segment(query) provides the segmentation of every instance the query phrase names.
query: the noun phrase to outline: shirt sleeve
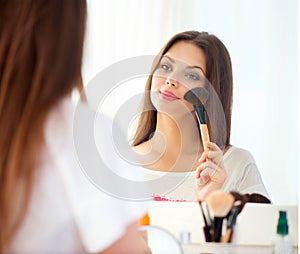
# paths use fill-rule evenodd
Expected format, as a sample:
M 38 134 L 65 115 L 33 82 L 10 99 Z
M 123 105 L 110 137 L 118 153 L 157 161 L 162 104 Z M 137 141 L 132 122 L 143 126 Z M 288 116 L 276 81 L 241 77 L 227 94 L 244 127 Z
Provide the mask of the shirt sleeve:
M 125 199 L 109 191 L 106 187 L 113 186 L 117 183 L 106 174 L 101 163 L 94 158 L 97 157 L 97 150 L 95 150 L 95 139 L 93 134 L 94 126 L 94 114 L 83 106 L 80 112 L 80 118 L 74 120 L 73 131 L 73 141 L 65 152 L 68 153 L 62 158 L 68 158 L 61 162 L 66 165 L 60 165 L 62 169 L 60 173 L 64 183 L 65 189 L 65 193 L 79 235 L 82 240 L 83 245 L 87 252 L 98 252 L 105 249 L 122 236 L 125 232 L 127 226 L 137 220 L 144 214 L 148 207 L 147 201 Z M 131 165 L 122 163 L 122 170 L 130 173 Z M 120 167 L 119 161 L 115 160 L 112 166 L 116 168 Z M 107 148 L 106 154 L 109 156 L 116 152 Z M 101 140 L 101 142 L 110 142 L 108 138 L 107 140 Z M 92 169 L 94 176 L 88 169 Z M 97 179 L 101 180 L 99 185 Z M 100 185 L 105 182 L 105 186 Z M 109 121 L 105 120 L 103 124 Z M 103 135 L 109 136 L 108 133 Z
M 235 147 L 231 147 L 225 155 L 224 158 L 224 163 L 227 173 L 227 178 L 225 183 L 223 187 L 225 191 L 234 191 L 238 192 L 242 194 L 251 194 L 256 193 L 264 196 L 269 199 L 269 195 L 265 187 L 256 163 L 251 153 L 244 149 Z
M 251 162 L 245 167 L 241 180 L 238 185 L 238 189 L 241 194 L 250 194 L 255 193 L 260 194 L 268 198 L 269 198 L 269 196 L 265 187 L 262 180 L 261 176 L 255 163 Z

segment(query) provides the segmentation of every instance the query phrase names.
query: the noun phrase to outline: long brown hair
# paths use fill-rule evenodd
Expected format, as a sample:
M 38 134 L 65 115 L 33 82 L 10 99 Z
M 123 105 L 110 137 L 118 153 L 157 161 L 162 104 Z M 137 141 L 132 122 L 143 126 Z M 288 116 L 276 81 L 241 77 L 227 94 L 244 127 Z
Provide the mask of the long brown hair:
M 146 83 L 145 91 L 150 91 L 151 89 L 153 74 L 157 67 L 163 55 L 176 43 L 180 41 L 186 41 L 192 43 L 200 48 L 204 52 L 206 60 L 206 77 L 210 85 L 205 87 L 209 90 L 209 96 L 206 107 L 209 108 L 208 121 L 208 126 L 212 141 L 216 143 L 219 147 L 224 148 L 230 144 L 231 117 L 232 97 L 232 68 L 230 56 L 225 46 L 217 37 L 206 32 L 186 31 L 175 35 L 167 42 L 153 62 L 152 69 Z M 156 120 L 157 112 L 151 101 L 149 92 L 146 92 L 142 104 L 142 110 L 132 144 L 134 146 L 138 145 L 150 139 L 156 128 Z M 220 101 L 223 112 L 216 112 L 216 100 Z M 224 115 L 224 119 L 220 119 L 220 115 Z
M 70 94 L 72 90 L 80 84 L 81 63 L 86 19 L 86 0 L 73 0 L 69 1 L 53 0 L 0 0 L 0 7 L 0 131 L 1 135 L 0 144 L 0 249 L 1 253 L 10 242 L 25 215 L 30 198 L 35 172 L 37 168 L 40 151 L 44 143 L 44 124 L 48 113 L 61 99 Z

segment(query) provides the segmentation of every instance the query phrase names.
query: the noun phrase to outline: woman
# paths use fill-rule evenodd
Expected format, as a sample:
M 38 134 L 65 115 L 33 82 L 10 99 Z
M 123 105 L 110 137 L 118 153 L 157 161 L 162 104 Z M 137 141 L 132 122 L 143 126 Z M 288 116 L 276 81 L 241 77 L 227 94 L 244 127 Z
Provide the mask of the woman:
M 82 53 L 86 18 L 86 2 L 82 0 L 63 1 L 59 0 L 47 0 L 25 1 L 8 0 L 0 2 L 0 16 L 0 136 L 0 179 L 1 183 L 0 198 L 0 253 L 112 253 L 146 253 L 148 249 L 137 232 L 137 222 L 145 208 L 137 206 L 135 211 L 128 208 L 126 204 L 99 191 L 84 178 L 75 155 L 72 138 L 72 114 L 74 108 L 69 97 L 73 90 L 80 87 Z
M 209 193 L 215 190 L 234 191 L 242 193 L 257 193 L 268 197 L 260 175 L 254 160 L 250 153 L 243 149 L 230 145 L 232 94 L 232 68 L 229 54 L 223 43 L 215 36 L 204 32 L 188 31 L 177 34 L 170 39 L 162 49 L 153 64 L 153 68 L 146 84 L 145 93 L 142 110 L 132 144 L 134 149 L 143 158 L 141 162 L 150 180 L 163 175 L 167 181 L 174 181 L 174 190 L 169 189 L 164 193 L 154 193 L 154 198 L 158 200 L 164 199 L 193 201 L 197 199 L 204 200 Z M 192 104 L 184 99 L 184 95 L 191 89 L 196 87 L 201 87 L 208 91 L 208 96 L 203 103 L 207 111 L 207 124 L 211 142 L 202 144 L 193 106 Z M 195 179 L 197 179 L 197 190 L 195 195 Z M 206 144 L 209 149 L 206 153 L 204 150 Z

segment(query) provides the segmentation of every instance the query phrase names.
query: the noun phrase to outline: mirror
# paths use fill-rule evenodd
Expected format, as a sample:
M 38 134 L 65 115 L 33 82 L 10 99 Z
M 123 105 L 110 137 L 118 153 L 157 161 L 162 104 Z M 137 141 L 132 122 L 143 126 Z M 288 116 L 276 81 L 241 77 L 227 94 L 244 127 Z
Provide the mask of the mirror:
M 232 118 L 231 143 L 239 147 L 247 149 L 253 154 L 264 181 L 265 185 L 274 204 L 294 205 L 298 203 L 299 131 L 299 90 L 297 82 L 298 33 L 297 26 L 297 0 L 275 2 L 271 0 L 220 1 L 186 0 L 147 1 L 131 0 L 127 1 L 115 0 L 88 0 L 88 12 L 89 12 L 83 71 L 83 79 L 86 86 L 93 77 L 108 66 L 127 58 L 144 55 L 156 55 L 167 40 L 176 33 L 186 30 L 207 31 L 214 34 L 222 40 L 230 53 L 233 66 L 234 90 Z M 145 82 L 137 81 L 132 86 L 130 82 L 124 80 L 125 90 L 118 91 L 119 84 L 112 88 L 118 96 L 111 94 L 110 110 L 115 111 L 122 106 L 122 101 L 136 93 L 143 91 Z M 93 105 L 97 110 L 100 105 Z M 103 84 L 99 84 L 100 91 Z M 132 77 L 133 82 L 137 77 Z
M 162 253 L 167 254 L 183 254 L 183 250 L 180 243 L 178 241 L 171 233 L 164 229 L 160 227 L 156 226 L 140 226 L 138 230 L 146 234 L 147 242 L 152 254 L 158 254 Z

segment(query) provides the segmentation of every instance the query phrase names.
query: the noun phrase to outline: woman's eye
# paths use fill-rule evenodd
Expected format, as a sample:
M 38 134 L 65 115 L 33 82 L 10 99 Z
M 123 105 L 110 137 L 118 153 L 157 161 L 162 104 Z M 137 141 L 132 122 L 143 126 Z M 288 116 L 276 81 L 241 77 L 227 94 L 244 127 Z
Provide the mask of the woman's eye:
M 194 80 L 200 80 L 200 79 L 199 75 L 193 73 L 189 73 L 185 75 L 187 78 Z
M 164 71 L 168 71 L 171 70 L 170 66 L 169 66 L 166 64 L 161 64 L 161 69 L 166 70 Z

